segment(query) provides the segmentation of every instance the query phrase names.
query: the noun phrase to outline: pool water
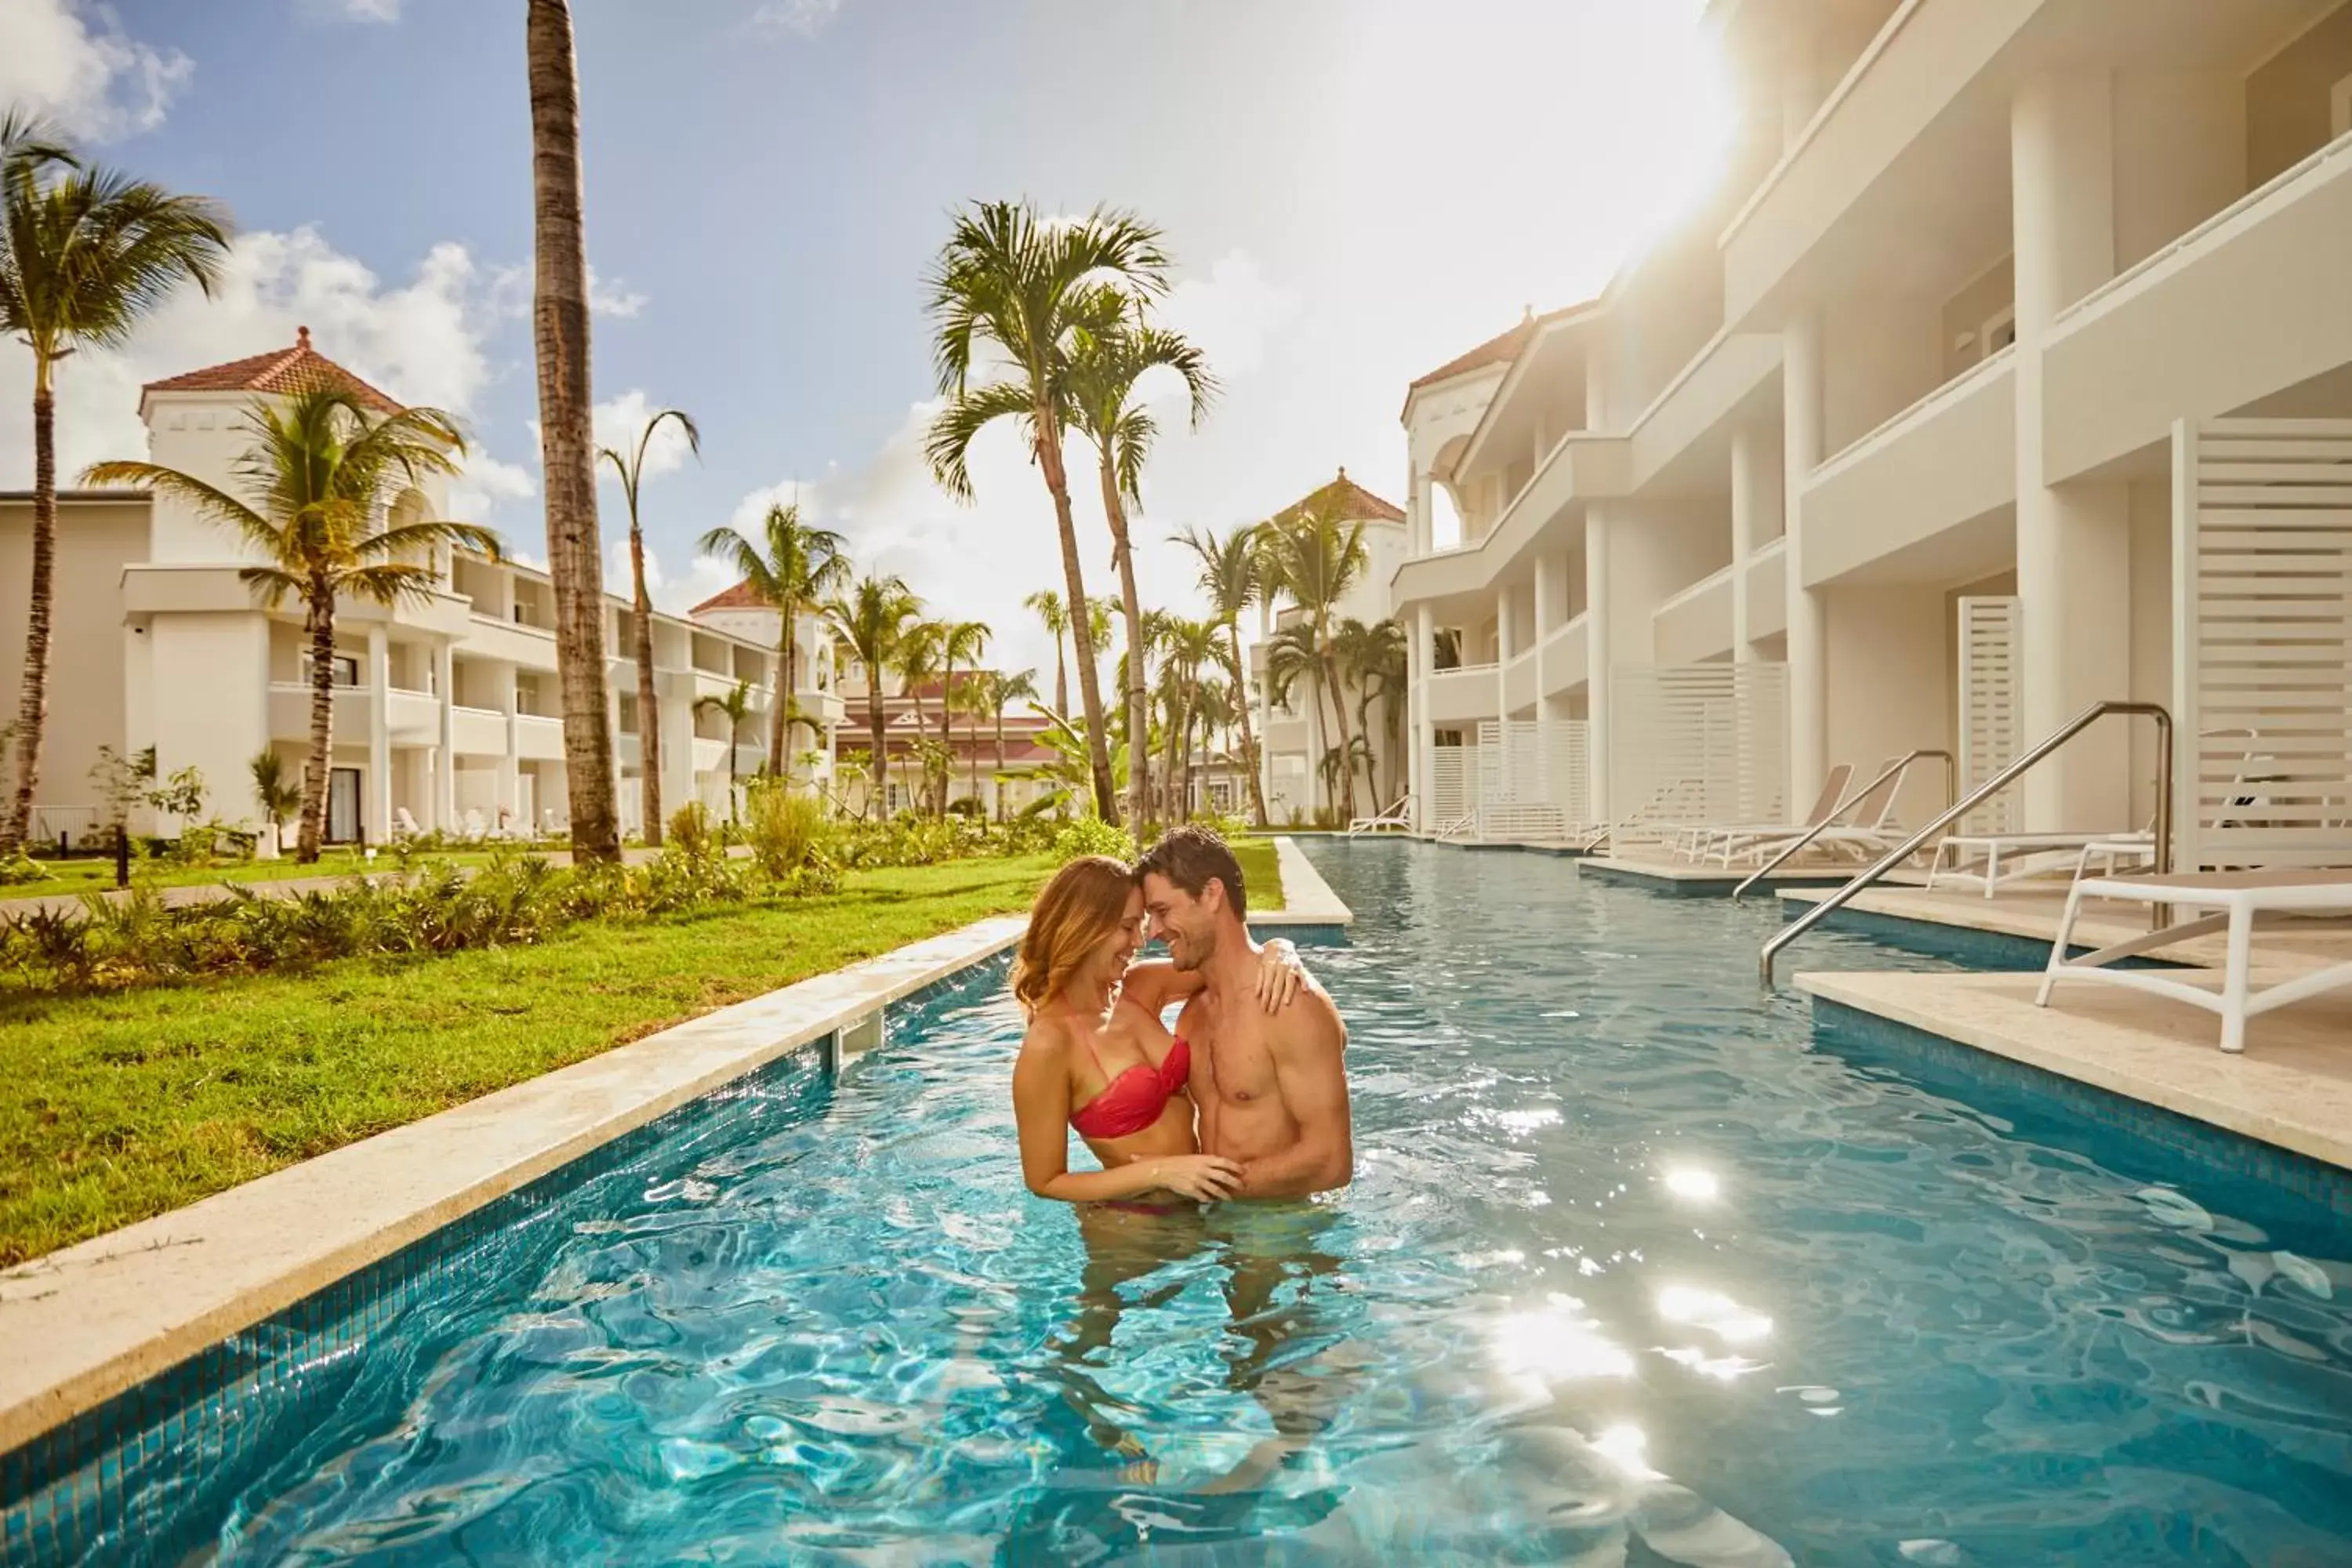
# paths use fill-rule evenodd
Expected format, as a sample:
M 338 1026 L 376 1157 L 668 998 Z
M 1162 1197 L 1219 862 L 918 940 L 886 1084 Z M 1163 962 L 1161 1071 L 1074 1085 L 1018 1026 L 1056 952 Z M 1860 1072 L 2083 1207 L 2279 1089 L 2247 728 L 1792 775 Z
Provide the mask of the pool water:
M 1316 845 L 1309 853 L 1360 919 L 1349 945 L 1308 952 L 1348 1019 L 1359 1178 L 1336 1202 L 1166 1217 L 1074 1211 L 1020 1187 L 1005 1083 L 1019 1022 L 992 977 L 942 998 L 835 1079 L 803 1066 L 775 1073 L 539 1214 L 368 1344 L 312 1428 L 247 1482 L 212 1542 L 221 1561 L 1024 1563 L 2344 1563 L 2352 1561 L 2352 1250 L 2339 1213 L 1998 1090 L 1963 1101 L 1893 1054 L 1818 1041 L 1800 999 L 1759 1000 L 1752 966 L 1773 912 L 1580 881 L 1561 860 L 1392 844 Z M 1806 964 L 1922 967 L 1935 961 L 1831 932 L 1808 940 Z

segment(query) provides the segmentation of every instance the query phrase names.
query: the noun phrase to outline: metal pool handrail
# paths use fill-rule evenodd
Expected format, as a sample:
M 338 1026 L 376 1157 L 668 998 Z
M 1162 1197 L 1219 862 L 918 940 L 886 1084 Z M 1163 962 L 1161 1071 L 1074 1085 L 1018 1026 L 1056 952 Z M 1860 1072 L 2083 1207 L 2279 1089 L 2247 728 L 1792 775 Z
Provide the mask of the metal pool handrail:
M 1821 834 L 1837 823 L 1843 815 L 1881 784 L 1906 770 L 1916 760 L 1932 757 L 1941 759 L 1945 765 L 1947 803 L 1952 802 L 1957 787 L 1957 765 L 1951 752 L 1937 749 L 1918 749 L 1894 763 L 1868 783 L 1855 789 L 1836 804 L 1835 809 L 1782 849 L 1778 855 L 1738 885 L 1731 895 L 1735 902 L 1759 881 L 1806 847 Z
M 2147 716 L 2156 720 L 2158 734 L 2154 873 L 2160 878 L 2170 871 L 2172 836 L 2173 721 L 2167 708 L 2158 703 L 2109 700 L 2093 703 L 1968 795 L 1949 806 L 1905 842 L 1777 931 L 1763 945 L 1759 957 L 1760 978 L 1768 990 L 1772 985 L 1774 960 L 1780 950 L 1901 864 L 1956 820 L 2009 785 L 2100 718 L 2112 714 Z M 2160 906 L 2154 912 L 2160 926 L 2169 916 Z

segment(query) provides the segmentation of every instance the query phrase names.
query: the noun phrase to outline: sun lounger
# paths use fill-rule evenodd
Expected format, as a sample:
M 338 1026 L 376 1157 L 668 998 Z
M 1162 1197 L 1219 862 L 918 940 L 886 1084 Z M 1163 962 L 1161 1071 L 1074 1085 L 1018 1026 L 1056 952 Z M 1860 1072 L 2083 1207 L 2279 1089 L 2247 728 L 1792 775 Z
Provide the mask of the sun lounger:
M 2036 1001 L 2046 1007 L 2060 977 L 2095 980 L 2187 1003 L 2221 1015 L 2221 1049 L 2242 1052 L 2249 1018 L 2352 984 L 2352 961 L 2321 967 L 2254 991 L 2252 979 L 2252 936 L 2257 925 L 2284 917 L 2352 910 L 2352 869 L 2287 869 L 2084 879 L 2073 886 Z M 2068 958 L 2069 940 L 2084 900 L 2101 899 L 2218 911 L 2176 923 L 2077 958 Z M 2223 930 L 2229 936 L 2218 991 L 2189 983 L 2174 971 L 2108 967 L 2122 959 Z
M 1898 818 L 1895 806 L 1910 765 L 1907 758 L 1891 759 L 1882 767 L 1874 784 L 1851 807 L 1849 822 L 1827 826 L 1814 835 L 1807 847 L 1853 853 L 1866 860 L 1889 851 L 1910 836 Z M 1768 839 L 1754 840 L 1738 847 L 1739 853 L 1759 861 L 1776 856 L 1804 834 L 1781 832 Z
M 1399 798 L 1394 805 L 1371 816 L 1356 817 L 1349 822 L 1345 834 L 1350 837 L 1391 828 L 1409 832 L 1412 827 L 1412 812 L 1414 797 L 1409 793 Z
M 1851 763 L 1837 763 L 1829 769 L 1814 805 L 1802 824 L 1691 824 L 1677 831 L 1675 850 L 1680 858 L 1693 861 L 1714 858 L 1718 847 L 1725 849 L 1727 865 L 1730 844 L 1767 837 L 1785 838 L 1801 835 L 1829 820 L 1841 805 L 1853 772 Z
M 1928 873 L 1927 890 L 1954 886 L 1980 889 L 1989 900 L 2002 887 L 2063 869 L 2071 857 L 2079 871 L 2095 845 L 2111 863 L 2137 846 L 2147 847 L 2152 857 L 2153 831 L 2136 834 L 2110 830 L 2099 832 L 1952 835 L 1940 841 Z

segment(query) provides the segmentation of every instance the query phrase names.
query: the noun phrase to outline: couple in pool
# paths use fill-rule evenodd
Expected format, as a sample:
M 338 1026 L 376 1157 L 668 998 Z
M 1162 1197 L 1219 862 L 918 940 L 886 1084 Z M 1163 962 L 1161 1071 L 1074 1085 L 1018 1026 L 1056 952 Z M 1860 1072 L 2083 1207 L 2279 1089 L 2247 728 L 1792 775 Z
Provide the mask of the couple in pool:
M 1168 1212 L 1226 1199 L 1294 1199 L 1345 1185 L 1353 1173 L 1350 1115 L 1342 1059 L 1347 1032 L 1328 997 L 1307 979 L 1290 943 L 1253 944 L 1244 927 L 1245 892 L 1238 861 L 1215 833 L 1192 826 L 1172 830 L 1132 868 L 1108 857 L 1087 857 L 1064 867 L 1038 896 L 1013 968 L 1013 987 L 1029 1023 L 1013 1073 L 1013 1091 L 1024 1181 L 1033 1194 L 1076 1204 Z M 1069 1170 L 1066 1129 L 1076 1129 L 1100 1164 L 1097 1171 Z M 1137 952 L 1155 935 L 1166 940 L 1169 959 L 1138 963 Z M 1161 1019 L 1166 1007 L 1182 1003 L 1172 1034 Z

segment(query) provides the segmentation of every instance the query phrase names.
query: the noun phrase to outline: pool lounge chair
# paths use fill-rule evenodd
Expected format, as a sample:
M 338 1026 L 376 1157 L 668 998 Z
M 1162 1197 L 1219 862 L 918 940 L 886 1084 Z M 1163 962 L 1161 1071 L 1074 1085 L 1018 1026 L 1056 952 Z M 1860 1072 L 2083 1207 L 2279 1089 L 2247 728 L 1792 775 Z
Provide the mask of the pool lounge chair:
M 1826 826 L 1814 835 L 1806 847 L 1853 853 L 1866 860 L 1888 851 L 1909 836 L 1894 809 L 1910 764 L 1908 758 L 1892 758 L 1883 763 L 1873 785 L 1851 805 L 1848 822 Z M 1760 862 L 1777 856 L 1804 836 L 1804 830 L 1791 832 L 1782 829 L 1769 836 L 1719 847 L 1727 867 L 1732 854 Z
M 2129 857 L 2135 849 L 2145 849 L 2152 859 L 2154 836 L 2152 828 L 2133 832 L 2074 832 L 1950 835 L 1939 842 L 1928 873 L 1927 890 L 1954 886 L 1979 889 L 1990 900 L 2000 888 L 2062 870 L 2070 856 L 2074 858 L 2078 877 L 2095 849 L 2106 858 L 2110 871 L 2116 859 Z
M 1759 836 L 1796 837 L 1830 819 L 1842 801 L 1853 772 L 1851 763 L 1837 763 L 1827 771 L 1821 792 L 1802 824 L 1690 824 L 1679 829 L 1674 845 L 1678 857 L 1694 862 L 1711 858 L 1717 844 Z
M 2278 869 L 2085 879 L 2074 884 L 2035 1003 L 2046 1008 L 2060 977 L 2095 980 L 2187 1003 L 2221 1015 L 2221 1050 L 2241 1052 L 2249 1018 L 2336 989 L 2352 988 L 2352 962 L 2336 963 L 2253 990 L 2251 973 L 2252 932 L 2267 919 L 2352 910 L 2352 869 Z M 2102 899 L 2219 911 L 2168 926 L 2076 958 L 2068 958 L 2069 939 L 2084 900 Z M 2218 991 L 2188 983 L 2173 970 L 2109 968 L 2119 960 L 2220 931 L 2229 933 Z
M 1357 817 L 1349 822 L 1345 836 L 1351 837 L 1391 828 L 1409 832 L 1412 826 L 1412 810 L 1415 798 L 1410 792 L 1399 797 L 1391 806 L 1376 812 L 1372 816 Z

